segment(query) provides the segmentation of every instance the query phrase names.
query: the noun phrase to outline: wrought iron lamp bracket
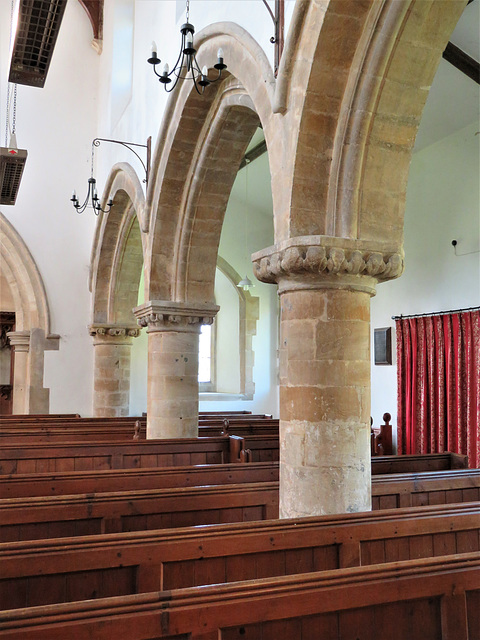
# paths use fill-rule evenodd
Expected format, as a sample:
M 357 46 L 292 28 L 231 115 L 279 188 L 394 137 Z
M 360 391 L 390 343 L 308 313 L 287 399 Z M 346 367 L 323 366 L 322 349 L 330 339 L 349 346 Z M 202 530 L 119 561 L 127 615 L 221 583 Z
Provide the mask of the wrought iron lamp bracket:
M 275 45 L 274 60 L 274 71 L 276 77 L 277 75 L 279 66 L 284 46 L 284 0 L 275 0 L 275 14 L 268 4 L 267 0 L 262 0 L 269 13 L 274 25 L 275 31 L 275 35 L 270 38 L 270 42 Z
M 91 175 L 88 181 L 88 191 L 84 201 L 81 205 L 74 191 L 70 200 L 78 214 L 82 214 L 90 203 L 96 215 L 99 215 L 99 212 L 108 213 L 113 205 L 113 200 L 109 198 L 105 210 L 101 207 L 96 188 L 96 180 L 93 175 L 94 171 L 94 152 L 95 148 L 100 146 L 101 142 L 107 142 L 122 145 L 131 151 L 139 160 L 145 172 L 144 184 L 148 184 L 151 161 L 151 136 L 149 136 L 146 145 L 134 143 L 111 139 L 99 138 L 95 138 L 92 142 L 91 167 Z M 133 147 L 146 148 L 146 163 Z

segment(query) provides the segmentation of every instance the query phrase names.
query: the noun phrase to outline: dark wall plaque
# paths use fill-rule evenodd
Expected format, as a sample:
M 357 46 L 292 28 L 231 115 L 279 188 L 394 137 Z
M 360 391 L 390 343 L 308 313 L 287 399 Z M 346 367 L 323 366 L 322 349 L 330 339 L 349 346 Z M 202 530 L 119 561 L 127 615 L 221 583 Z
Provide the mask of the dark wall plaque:
M 382 328 L 374 329 L 374 359 L 375 365 L 391 365 L 392 363 L 391 327 Z

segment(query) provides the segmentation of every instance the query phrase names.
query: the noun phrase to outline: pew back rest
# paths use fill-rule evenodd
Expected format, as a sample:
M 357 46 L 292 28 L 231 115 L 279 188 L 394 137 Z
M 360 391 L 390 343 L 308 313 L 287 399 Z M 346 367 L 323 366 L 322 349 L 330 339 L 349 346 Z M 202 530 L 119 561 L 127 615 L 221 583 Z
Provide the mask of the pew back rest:
M 480 552 L 461 556 L 443 556 L 438 559 L 426 559 L 259 580 L 184 589 L 6 611 L 1 616 L 0 637 L 11 640 L 63 640 L 67 637 L 133 640 L 232 639 L 242 637 L 276 640 L 280 637 L 302 640 L 322 637 L 355 638 L 361 629 L 363 637 L 395 640 L 478 639 L 480 592 Z

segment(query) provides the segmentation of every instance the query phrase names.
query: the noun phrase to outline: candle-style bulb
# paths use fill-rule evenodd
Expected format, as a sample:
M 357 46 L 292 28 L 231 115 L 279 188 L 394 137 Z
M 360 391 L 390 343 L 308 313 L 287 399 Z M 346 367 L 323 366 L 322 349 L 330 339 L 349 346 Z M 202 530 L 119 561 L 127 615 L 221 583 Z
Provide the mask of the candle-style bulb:
M 152 57 L 155 57 L 157 53 L 157 46 L 155 41 L 152 41 L 151 49 Z
M 167 62 L 164 66 L 163 71 L 163 75 L 168 75 L 169 71 L 169 66 Z
M 223 49 L 221 48 L 219 48 L 217 52 L 217 58 L 219 59 L 223 59 L 224 57 Z
M 208 69 L 206 65 L 204 65 L 202 69 L 202 74 L 203 76 L 207 76 L 208 74 Z
M 187 48 L 191 48 L 193 44 L 193 37 L 191 33 L 189 32 L 186 37 L 186 46 Z

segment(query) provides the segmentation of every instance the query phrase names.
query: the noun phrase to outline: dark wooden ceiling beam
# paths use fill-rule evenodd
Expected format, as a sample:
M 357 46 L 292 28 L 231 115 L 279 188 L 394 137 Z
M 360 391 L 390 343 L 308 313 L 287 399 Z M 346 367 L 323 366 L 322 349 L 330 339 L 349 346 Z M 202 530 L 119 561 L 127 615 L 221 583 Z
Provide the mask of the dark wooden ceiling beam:
M 451 42 L 449 42 L 443 54 L 443 58 L 454 66 L 478 84 L 480 84 L 480 63 L 472 58 L 467 54 Z
M 243 168 L 265 153 L 267 150 L 266 142 L 267 141 L 263 140 L 249 151 L 245 155 L 240 165 L 239 170 Z

